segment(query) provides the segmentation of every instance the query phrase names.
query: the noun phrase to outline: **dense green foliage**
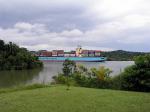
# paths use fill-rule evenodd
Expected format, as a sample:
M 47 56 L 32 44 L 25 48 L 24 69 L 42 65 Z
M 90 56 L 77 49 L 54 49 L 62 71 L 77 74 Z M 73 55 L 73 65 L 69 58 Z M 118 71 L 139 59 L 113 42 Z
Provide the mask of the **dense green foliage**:
M 0 40 L 0 70 L 9 70 L 14 69 L 18 70 L 23 69 L 30 69 L 38 67 L 41 67 L 42 65 L 42 64 L 39 60 L 38 62 L 38 58 L 34 56 L 30 55 L 32 54 L 24 48 L 18 48 L 20 47 L 15 44 L 11 42 L 7 43 L 6 43 L 2 40 Z
M 102 66 L 97 69 L 98 68 L 91 68 L 90 70 L 85 67 L 82 65 L 76 65 L 75 62 L 74 62 L 67 60 L 62 64 L 66 66 L 63 66 L 62 71 L 63 69 L 63 73 L 59 74 L 58 75 L 53 77 L 56 83 L 65 84 L 69 85 L 68 84 L 68 83 L 71 84 L 80 86 L 85 87 L 103 88 L 109 88 L 111 83 L 109 75 L 112 71 L 109 69 Z M 66 68 L 69 74 L 69 78 L 64 71 Z
M 63 72 L 63 73 L 67 80 L 66 79 L 67 88 L 68 86 L 67 90 L 69 90 L 70 85 L 69 81 L 69 77 L 75 72 L 76 65 L 74 61 L 71 61 L 69 60 L 67 58 L 63 64 L 63 70 L 62 68 Z
M 10 92 L 0 94 L 0 111 L 3 112 L 149 112 L 150 108 L 150 94 L 148 93 L 131 92 L 123 91 L 106 90 L 102 89 L 93 89 L 77 87 L 73 87 L 68 91 L 66 91 L 66 87 L 62 86 L 57 86 L 55 87 L 50 87 L 34 89 L 25 90 Z
M 133 61 L 134 57 L 141 55 L 144 55 L 148 53 L 140 52 L 132 52 L 120 50 L 116 50 L 118 51 L 104 52 L 102 52 L 101 55 L 105 57 L 108 57 L 106 58 L 110 61 Z
M 150 92 L 150 55 L 147 55 L 143 56 L 139 56 L 135 58 L 135 65 L 130 66 L 125 69 L 125 71 L 118 76 L 117 75 L 116 79 L 120 84 L 120 88 L 124 89 L 125 90 L 140 91 L 146 91 Z
M 124 90 L 139 91 L 150 92 L 150 55 L 145 55 L 143 56 L 139 56 L 134 59 L 135 63 L 135 64 L 126 68 L 125 71 L 121 73 L 121 74 L 114 77 L 110 77 L 109 75 L 112 71 L 109 69 L 102 66 L 97 69 L 98 68 L 94 68 L 88 69 L 82 65 L 77 65 L 73 68 L 75 68 L 74 72 L 71 68 L 69 71 L 70 71 L 69 80 L 71 83 L 72 84 L 84 87 L 101 88 L 119 89 Z M 56 76 L 54 78 L 56 82 L 56 83 L 67 84 L 65 83 L 69 81 L 68 80 L 65 74 L 63 73 Z M 66 64 L 68 64 L 69 63 L 63 62 Z
M 68 76 L 72 74 L 74 72 L 75 68 L 75 62 L 73 61 L 71 61 L 67 59 L 68 60 L 65 60 L 64 64 L 63 62 L 63 67 L 62 71 L 63 69 L 63 74 L 66 76 Z

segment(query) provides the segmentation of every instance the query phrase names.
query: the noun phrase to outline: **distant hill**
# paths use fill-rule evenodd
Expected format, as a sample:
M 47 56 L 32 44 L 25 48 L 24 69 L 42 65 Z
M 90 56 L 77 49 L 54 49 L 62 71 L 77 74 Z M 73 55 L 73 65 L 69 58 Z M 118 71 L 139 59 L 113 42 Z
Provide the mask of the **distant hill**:
M 136 56 L 148 54 L 149 53 L 141 52 L 135 52 L 120 50 L 115 50 L 117 51 L 102 52 L 101 55 L 107 57 L 108 60 L 111 61 L 132 61 L 134 58 Z

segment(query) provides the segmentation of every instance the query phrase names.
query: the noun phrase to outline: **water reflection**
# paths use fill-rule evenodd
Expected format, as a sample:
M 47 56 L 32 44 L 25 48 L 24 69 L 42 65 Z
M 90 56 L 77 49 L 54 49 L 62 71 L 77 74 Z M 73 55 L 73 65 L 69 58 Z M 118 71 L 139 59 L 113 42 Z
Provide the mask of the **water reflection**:
M 28 70 L 14 71 L 16 70 L 12 71 L 1 71 L 0 74 L 0 87 L 10 87 L 15 86 L 28 84 L 32 83 L 32 80 L 39 75 L 39 74 L 42 69 L 36 69 L 32 70 Z

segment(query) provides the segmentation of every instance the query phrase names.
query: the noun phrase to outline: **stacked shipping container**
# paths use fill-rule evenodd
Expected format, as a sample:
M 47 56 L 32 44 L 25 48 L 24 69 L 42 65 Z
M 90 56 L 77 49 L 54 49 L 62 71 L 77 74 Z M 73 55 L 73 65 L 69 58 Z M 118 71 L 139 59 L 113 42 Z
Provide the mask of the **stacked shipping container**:
M 52 55 L 52 52 L 48 51 L 44 51 L 40 53 L 40 56 L 49 57 L 53 56 Z
M 75 57 L 76 55 L 76 51 L 71 51 L 70 53 L 70 57 Z
M 50 51 L 42 50 L 34 54 L 38 55 L 37 56 L 52 57 L 76 57 L 76 51 L 64 52 L 64 50 L 56 50 Z M 99 57 L 102 51 L 96 50 L 82 50 L 81 55 L 83 57 Z
M 96 50 L 83 50 L 82 52 L 82 56 L 85 57 L 96 57 L 100 56 L 100 52 L 102 51 Z
M 76 52 L 74 51 L 70 51 L 72 52 L 65 52 L 64 55 L 66 57 L 75 57 L 76 56 Z
M 95 51 L 93 50 L 89 50 L 88 55 L 90 57 L 94 57 L 95 55 Z
M 64 56 L 64 50 L 57 50 L 57 56 L 62 57 Z
M 95 57 L 99 57 L 101 55 L 101 51 L 95 51 Z
M 82 50 L 82 56 L 84 57 L 88 57 L 89 55 L 89 50 Z

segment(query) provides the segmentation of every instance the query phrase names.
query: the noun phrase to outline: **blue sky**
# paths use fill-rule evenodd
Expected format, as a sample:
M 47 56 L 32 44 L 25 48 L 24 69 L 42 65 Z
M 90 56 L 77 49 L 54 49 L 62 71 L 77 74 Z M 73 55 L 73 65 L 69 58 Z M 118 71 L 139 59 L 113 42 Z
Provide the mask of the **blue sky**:
M 46 50 L 59 49 L 64 49 L 66 50 L 75 49 L 77 45 L 82 45 L 86 49 L 116 50 L 121 49 L 131 51 L 143 51 L 150 52 L 150 47 L 149 43 L 150 39 L 150 0 L 0 0 L 0 39 L 7 41 L 12 41 L 23 47 L 25 47 L 31 50 L 48 49 Z

